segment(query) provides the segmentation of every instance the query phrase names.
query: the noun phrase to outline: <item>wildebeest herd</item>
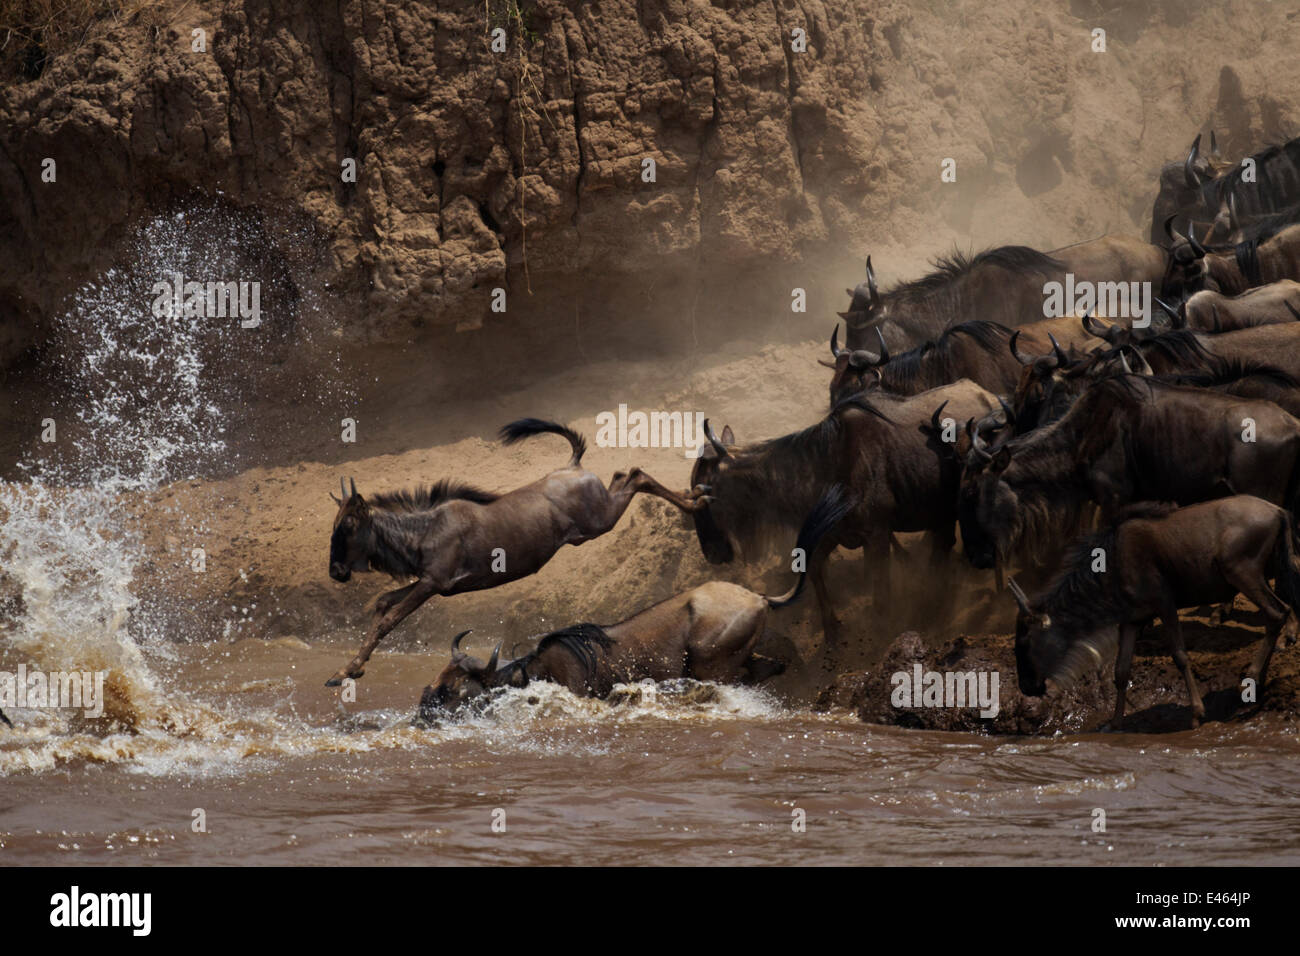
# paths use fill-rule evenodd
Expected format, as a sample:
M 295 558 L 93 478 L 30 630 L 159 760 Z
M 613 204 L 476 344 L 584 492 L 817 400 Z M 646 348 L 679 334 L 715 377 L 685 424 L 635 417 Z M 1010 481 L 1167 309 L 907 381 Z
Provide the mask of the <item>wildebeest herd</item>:
M 906 552 L 895 535 L 924 531 L 933 596 L 926 611 L 941 618 L 951 591 L 938 585 L 958 542 L 970 565 L 994 571 L 996 589 L 1017 605 L 1015 656 L 1021 692 L 1040 696 L 1115 654 L 1116 724 L 1122 719 L 1134 643 L 1141 628 L 1157 617 L 1186 682 L 1195 724 L 1205 713 L 1179 628 L 1178 609 L 1248 596 L 1268 621 L 1265 641 L 1247 676 L 1262 686 L 1277 636 L 1295 637 L 1300 578 L 1294 523 L 1300 492 L 1300 138 L 1233 163 L 1223 160 L 1213 133 L 1206 152 L 1199 135 L 1185 160 L 1162 170 L 1150 241 L 1109 235 L 1046 253 L 1014 245 L 940 259 L 928 276 L 881 290 L 869 257 L 865 275 L 830 338 L 829 412 L 811 428 L 745 445 L 706 422 L 689 489 L 674 493 L 638 469 L 614 475 L 608 487 L 581 466 L 583 436 L 560 424 L 525 418 L 501 429 L 505 443 L 548 432 L 567 438 L 574 453 L 566 466 L 524 487 L 500 495 L 445 481 L 429 489 L 363 497 L 352 484 L 340 500 L 330 545 L 330 576 L 340 581 L 367 569 L 413 580 L 376 601 L 376 620 L 358 654 L 327 683 L 359 678 L 380 639 L 430 597 L 490 588 L 537 572 L 564 544 L 580 544 L 612 529 L 636 493 L 656 495 L 691 517 L 705 558 L 716 565 L 758 552 L 774 533 L 798 528 L 795 589 L 778 599 L 717 582 L 702 585 L 608 627 L 584 622 L 544 635 L 521 657 L 479 661 L 452 645 L 452 660 L 421 698 L 420 716 L 434 719 L 494 690 L 549 679 L 579 694 L 606 696 L 617 683 L 687 677 L 722 682 L 763 680 L 784 665 L 754 653 L 768 610 L 794 601 L 809 578 L 819 605 L 827 652 L 841 646 L 843 629 L 826 582 L 826 561 L 836 548 L 862 549 L 870 614 L 885 621 L 892 605 L 888 563 Z

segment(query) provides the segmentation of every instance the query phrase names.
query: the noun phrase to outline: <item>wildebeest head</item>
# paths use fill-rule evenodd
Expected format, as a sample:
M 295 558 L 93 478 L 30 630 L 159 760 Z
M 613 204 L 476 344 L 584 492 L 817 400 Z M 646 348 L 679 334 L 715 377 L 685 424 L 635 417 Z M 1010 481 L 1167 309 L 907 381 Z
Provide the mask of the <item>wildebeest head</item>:
M 890 354 L 879 326 L 875 329 L 880 348 L 879 354 L 865 349 L 841 349 L 838 344 L 838 324 L 831 335 L 830 346 L 834 362 L 822 363 L 835 370 L 829 387 L 832 407 L 842 398 L 881 384 L 880 368 L 890 360 Z
M 1165 230 L 1171 242 L 1162 290 L 1163 295 L 1180 305 L 1194 293 L 1206 289 L 1219 292 L 1217 283 L 1212 279 L 1206 259 L 1207 249 L 1196 239 L 1194 228 L 1189 226 L 1189 233 L 1185 236 L 1173 228 L 1173 216 L 1166 219 Z
M 856 333 L 864 331 L 871 325 L 877 325 L 885 316 L 885 305 L 879 291 L 869 256 L 866 261 L 866 280 L 858 284 L 854 289 L 845 291 L 851 296 L 849 310 L 837 314 L 849 325 L 849 341 L 861 340 Z
M 1011 460 L 1011 451 L 1004 441 L 991 451 L 981 432 L 984 422 L 979 426 L 972 420 L 967 423 L 970 446 L 959 494 L 958 515 L 964 551 L 971 564 L 978 568 L 993 568 L 1008 550 L 1004 543 L 1013 537 L 1018 521 L 1019 502 L 1016 493 L 1001 477 Z
M 340 506 L 334 521 L 330 545 L 329 571 L 330 577 L 337 581 L 344 582 L 348 581 L 353 571 L 368 571 L 370 567 L 369 558 L 372 535 L 372 520 L 368 504 L 357 491 L 353 479 L 350 493 L 340 477 L 342 498 L 331 496 Z
M 1024 695 L 1039 697 L 1047 692 L 1046 678 L 1055 672 L 1065 658 L 1068 648 L 1068 642 L 1062 628 L 1054 624 L 1050 615 L 1035 611 L 1025 593 L 1012 578 L 1007 585 L 1018 605 L 1015 641 L 1018 686 Z
M 450 661 L 432 684 L 425 688 L 419 706 L 420 717 L 428 719 L 453 712 L 496 687 L 507 686 L 523 686 L 527 681 L 520 668 L 508 665 L 499 668 L 500 643 L 496 647 L 486 663 L 461 651 L 460 643 L 471 631 L 465 630 L 452 640 Z
M 709 497 L 712 487 L 735 462 L 729 447 L 735 445 L 734 436 L 729 426 L 724 426 L 721 439 L 717 438 L 706 418 L 703 430 L 708 441 L 699 451 L 691 476 L 691 486 L 697 497 L 697 506 L 693 514 L 695 529 L 704 555 L 711 564 L 724 564 L 734 560 L 735 544 L 731 535 L 719 521 Z

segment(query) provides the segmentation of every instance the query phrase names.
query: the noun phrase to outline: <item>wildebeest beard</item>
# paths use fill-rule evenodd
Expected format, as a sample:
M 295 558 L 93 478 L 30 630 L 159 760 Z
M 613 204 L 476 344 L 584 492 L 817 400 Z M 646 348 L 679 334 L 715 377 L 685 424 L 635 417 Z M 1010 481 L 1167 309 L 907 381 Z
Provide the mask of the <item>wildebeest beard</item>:
M 716 525 L 731 536 L 747 557 L 755 557 L 772 549 L 779 539 L 786 542 L 791 528 L 798 528 L 817 504 L 825 490 L 837 481 L 836 468 L 842 424 L 835 413 L 820 422 L 801 431 L 733 451 L 733 462 L 711 480 L 713 500 L 709 507 Z M 873 409 L 867 409 L 883 418 L 883 414 Z

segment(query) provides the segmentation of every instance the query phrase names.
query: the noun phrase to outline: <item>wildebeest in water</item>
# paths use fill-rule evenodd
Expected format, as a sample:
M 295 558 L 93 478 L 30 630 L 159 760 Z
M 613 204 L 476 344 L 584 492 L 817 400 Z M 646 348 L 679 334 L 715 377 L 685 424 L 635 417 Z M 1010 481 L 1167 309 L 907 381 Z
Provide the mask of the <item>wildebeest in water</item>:
M 560 684 L 576 695 L 606 697 L 616 685 L 649 679 L 660 681 L 684 677 L 725 683 L 745 679 L 753 683 L 782 672 L 784 664 L 753 653 L 764 629 L 768 610 L 789 605 L 801 595 L 807 575 L 807 556 L 851 507 L 841 487 L 830 488 L 802 526 L 795 548 L 805 558 L 794 587 L 783 596 L 764 596 L 732 583 L 711 582 L 679 594 L 614 625 L 578 624 L 547 634 L 528 654 L 501 664 L 499 643 L 486 664 L 460 651 L 464 631 L 453 640 L 451 661 L 421 696 L 419 717 L 432 720 L 496 688 L 520 688 L 539 680 Z
M 1285 510 L 1256 497 L 1240 495 L 1180 508 L 1170 504 L 1141 503 L 1121 512 L 1115 525 L 1083 541 L 1045 594 L 1032 602 L 1013 581 L 1009 584 L 1019 607 L 1015 644 L 1019 687 L 1026 695 L 1041 696 L 1048 691 L 1047 681 L 1067 685 L 1114 650 L 1116 699 L 1112 727 L 1122 721 L 1135 641 L 1142 626 L 1159 616 L 1172 657 L 1185 679 L 1195 726 L 1205 717 L 1204 703 L 1185 648 L 1177 610 L 1209 602 L 1228 601 L 1241 592 L 1259 607 L 1269 623 L 1261 647 L 1246 675 L 1261 690 L 1279 633 L 1285 628 L 1289 644 L 1295 638 L 1300 600 L 1300 561 L 1290 515 Z M 1097 548 L 1107 559 L 1104 573 L 1094 570 Z
M 492 588 L 537 572 L 565 544 L 579 545 L 612 529 L 636 494 L 643 492 L 664 498 L 685 511 L 696 507 L 690 498 L 670 491 L 637 468 L 613 476 L 608 488 L 580 463 L 587 444 L 581 435 L 563 425 L 527 417 L 504 426 L 499 434 L 506 445 L 546 432 L 567 438 L 573 453 L 567 465 L 528 485 L 500 495 L 447 481 L 426 489 L 377 495 L 367 501 L 352 487 L 339 501 L 330 544 L 330 577 L 345 583 L 354 571 L 380 570 L 396 578 L 415 577 L 414 582 L 383 594 L 374 605 L 378 616 L 356 656 L 326 683 L 336 687 L 346 678 L 361 678 L 368 658 L 383 637 L 430 597 Z

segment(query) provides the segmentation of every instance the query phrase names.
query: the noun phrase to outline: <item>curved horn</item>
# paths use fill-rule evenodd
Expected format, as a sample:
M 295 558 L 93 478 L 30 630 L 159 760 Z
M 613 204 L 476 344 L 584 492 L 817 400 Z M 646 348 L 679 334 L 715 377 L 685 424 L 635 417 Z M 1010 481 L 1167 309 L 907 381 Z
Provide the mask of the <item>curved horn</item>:
M 872 304 L 874 305 L 878 304 L 880 298 L 875 276 L 871 262 L 871 257 L 868 256 L 866 262 L 866 272 L 870 293 Z
M 1153 297 L 1158 306 L 1169 316 L 1172 328 L 1177 329 L 1185 327 L 1185 319 L 1175 310 L 1169 305 L 1157 297 Z
M 1195 164 L 1199 156 L 1199 147 L 1201 140 L 1201 134 L 1198 133 L 1194 141 L 1187 157 L 1184 163 L 1184 173 L 1185 183 L 1191 188 L 1196 189 L 1200 187 L 1200 179 L 1195 169 Z
M 1094 318 L 1093 319 L 1092 310 L 1088 310 L 1082 318 L 1082 323 L 1084 328 L 1087 333 L 1101 339 L 1109 341 L 1107 334 L 1109 330 Z
M 730 458 L 730 453 L 716 436 L 712 430 L 708 419 L 705 419 L 703 425 L 705 436 L 720 458 Z
M 471 633 L 472 629 L 463 631 L 454 637 L 451 643 L 451 651 L 453 655 L 457 655 L 461 653 L 460 648 L 460 644 L 464 637 Z
M 486 674 L 490 675 L 495 673 L 497 669 L 498 661 L 503 642 L 499 642 L 494 649 L 490 658 L 484 670 Z
M 932 416 L 931 423 L 935 431 L 942 431 L 942 426 L 940 422 L 940 417 L 949 400 L 945 400 L 935 411 Z
M 351 487 L 351 494 L 356 497 L 357 493 L 355 483 L 355 479 L 350 476 L 349 480 Z
M 849 363 L 853 368 L 858 369 L 873 368 L 882 363 L 881 357 L 865 349 L 855 349 L 850 354 Z
M 340 475 L 340 483 L 341 497 L 345 500 L 349 497 L 344 478 Z
M 991 461 L 993 456 L 987 451 L 986 443 L 982 439 L 976 426 L 974 418 L 969 418 L 966 427 L 966 431 L 971 443 L 972 451 L 985 461 Z
M 1176 214 L 1168 217 L 1165 222 L 1165 230 L 1168 237 L 1173 243 L 1181 243 L 1186 241 L 1186 237 L 1173 228 L 1173 223 L 1176 217 Z
M 1063 368 L 1069 366 L 1069 360 L 1065 352 L 1055 338 L 1053 334 L 1049 332 L 1048 337 L 1052 345 L 1054 353 L 1057 359 L 1058 367 Z
M 878 364 L 887 363 L 890 359 L 890 354 L 879 325 L 876 325 L 875 329 L 880 346 L 880 356 Z
M 1009 341 L 1009 348 L 1012 355 L 1021 365 L 1026 366 L 1033 364 L 1034 360 L 1033 356 L 1026 358 L 1018 351 L 1017 342 L 1020 331 L 1018 328 L 1012 335 Z
M 1119 352 L 1120 363 L 1123 370 L 1124 374 L 1133 374 L 1132 370 L 1128 363 L 1125 352 L 1125 349 L 1121 348 Z
M 1206 250 L 1197 240 L 1194 234 L 1194 223 L 1189 223 L 1189 230 L 1187 239 L 1192 248 L 1196 253 L 1198 257 L 1204 257 L 1206 254 Z
M 1029 600 L 1022 588 L 1017 583 L 1014 578 L 1010 578 L 1007 582 L 1008 589 L 1023 613 L 1027 615 L 1032 614 L 1032 611 Z
M 1137 373 L 1149 377 L 1155 374 L 1153 369 L 1140 349 L 1136 347 L 1132 347 L 1132 352 L 1140 365 Z
M 1221 155 L 1214 130 L 1210 130 L 1210 149 L 1211 157 L 1216 160 L 1221 159 Z
M 1004 397 L 998 395 L 998 401 L 1004 413 L 1006 425 L 1013 426 L 1016 418 L 1014 411 Z
M 839 326 L 837 322 L 830 341 L 830 346 L 833 357 L 838 358 L 842 352 L 838 345 L 838 330 Z

